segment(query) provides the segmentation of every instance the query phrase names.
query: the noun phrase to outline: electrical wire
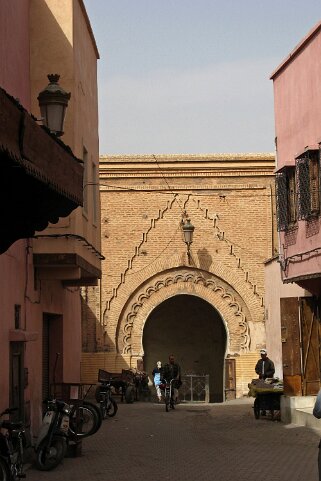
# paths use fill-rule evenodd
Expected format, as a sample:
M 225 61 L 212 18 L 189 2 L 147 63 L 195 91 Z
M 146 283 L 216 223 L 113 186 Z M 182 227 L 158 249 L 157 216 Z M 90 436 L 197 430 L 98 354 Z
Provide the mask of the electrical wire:
M 89 183 L 84 186 L 85 187 L 88 185 L 97 185 L 122 190 L 129 192 L 135 192 L 139 193 L 144 192 L 144 195 L 153 195 L 157 193 L 161 195 L 189 195 L 188 193 L 184 194 L 181 190 L 176 192 L 175 191 L 167 192 L 160 189 L 156 189 L 149 192 L 144 191 L 141 189 L 137 189 L 129 187 L 125 187 L 118 185 L 108 184 L 101 182 L 99 184 L 93 183 Z M 192 193 L 195 197 L 206 196 L 212 196 L 211 191 L 222 192 L 222 188 L 217 187 L 213 187 L 208 189 L 209 193 L 198 193 L 193 191 Z M 254 193 L 250 195 L 237 195 L 233 194 L 230 198 L 234 199 L 235 198 L 252 198 L 258 196 Z M 266 197 L 270 198 L 276 195 L 271 196 L 270 194 L 261 194 L 260 197 Z M 220 197 L 227 197 L 227 194 L 223 195 L 220 195 Z M 203 188 L 199 190 L 204 190 Z M 189 189 L 193 190 L 193 188 Z M 264 189 L 259 189 L 262 190 Z
M 186 215 L 186 211 L 184 210 L 183 209 L 177 197 L 177 194 L 174 194 L 174 193 L 169 184 L 158 162 L 155 154 L 152 154 L 152 156 L 154 159 L 158 167 L 165 182 L 171 192 L 174 197 L 175 200 L 178 204 L 181 210 L 183 215 Z
M 132 272 L 126 272 L 126 276 L 131 275 L 133 275 L 142 271 L 148 267 L 156 261 L 164 252 L 173 241 L 180 227 L 180 225 L 179 224 L 173 236 L 163 249 L 156 257 L 152 259 L 152 261 L 140 269 Z M 112 278 L 119 277 L 119 275 L 112 275 L 106 274 L 106 277 L 110 277 Z

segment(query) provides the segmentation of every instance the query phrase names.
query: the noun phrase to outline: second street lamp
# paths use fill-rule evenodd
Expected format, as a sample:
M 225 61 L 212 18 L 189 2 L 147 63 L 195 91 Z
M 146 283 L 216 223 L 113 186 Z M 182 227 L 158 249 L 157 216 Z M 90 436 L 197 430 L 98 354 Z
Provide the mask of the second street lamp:
M 188 262 L 190 265 L 190 260 L 191 256 L 190 251 L 190 245 L 192 244 L 193 240 L 193 233 L 195 228 L 191 223 L 190 219 L 186 218 L 185 224 L 183 220 L 182 227 L 184 238 L 184 242 L 186 243 L 187 247 L 187 252 Z
M 71 94 L 66 92 L 58 83 L 60 76 L 57 74 L 48 74 L 49 84 L 44 90 L 39 93 L 38 98 L 43 124 L 53 133 L 57 136 L 63 135 L 63 128 L 66 109 L 70 98 Z

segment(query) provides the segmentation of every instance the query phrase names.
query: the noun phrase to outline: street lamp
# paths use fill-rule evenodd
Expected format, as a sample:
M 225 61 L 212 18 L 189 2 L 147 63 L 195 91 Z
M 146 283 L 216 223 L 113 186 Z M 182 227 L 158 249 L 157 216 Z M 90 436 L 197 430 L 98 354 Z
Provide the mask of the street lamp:
M 66 109 L 69 100 L 72 94 L 66 92 L 58 83 L 60 75 L 56 74 L 48 74 L 49 84 L 44 90 L 39 93 L 38 98 L 43 124 L 53 133 L 57 136 L 63 136 L 63 128 Z
M 190 245 L 192 244 L 193 240 L 193 233 L 195 228 L 191 223 L 190 219 L 186 218 L 185 224 L 183 220 L 182 221 L 182 227 L 184 238 L 184 242 L 186 243 L 187 247 L 187 252 L 188 262 L 190 265 L 190 256 L 191 258 L 190 249 Z

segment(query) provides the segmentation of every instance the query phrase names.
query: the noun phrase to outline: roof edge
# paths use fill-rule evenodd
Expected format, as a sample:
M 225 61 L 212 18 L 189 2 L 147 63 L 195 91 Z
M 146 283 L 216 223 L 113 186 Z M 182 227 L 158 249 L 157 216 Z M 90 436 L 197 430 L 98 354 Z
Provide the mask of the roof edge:
M 280 74 L 282 70 L 284 70 L 287 66 L 304 48 L 313 38 L 318 33 L 321 28 L 321 19 L 307 34 L 295 47 L 290 53 L 272 73 L 270 77 L 270 80 L 274 80 L 274 78 Z
M 92 29 L 89 17 L 83 0 L 78 0 L 78 2 L 83 13 L 84 17 L 88 30 L 89 34 L 91 38 L 96 55 L 97 59 L 100 59 L 100 57 L 94 34 Z
M 275 160 L 275 152 L 265 152 L 253 153 L 247 152 L 249 153 L 220 153 L 198 154 L 138 154 L 100 154 L 99 157 L 101 160 L 106 159 L 128 159 L 139 160 L 137 159 L 146 160 L 151 160 L 156 158 L 158 160 L 195 160 L 226 160 L 230 159 L 237 160 Z

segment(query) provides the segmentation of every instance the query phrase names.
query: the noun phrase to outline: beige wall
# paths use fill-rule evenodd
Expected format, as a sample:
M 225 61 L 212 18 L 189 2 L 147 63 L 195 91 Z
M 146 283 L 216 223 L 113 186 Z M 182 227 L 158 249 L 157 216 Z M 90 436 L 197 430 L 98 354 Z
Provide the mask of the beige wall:
M 81 0 L 31 0 L 31 49 L 32 111 L 39 119 L 40 115 L 37 97 L 39 93 L 48 84 L 47 73 L 60 73 L 60 84 L 67 92 L 71 92 L 71 97 L 67 110 L 65 124 L 65 133 L 62 139 L 73 151 L 78 158 L 84 159 L 84 147 L 87 152 L 87 184 L 99 184 L 99 176 L 98 104 L 97 91 L 97 65 L 98 51 L 92 35 L 90 25 Z M 85 238 L 99 253 L 101 249 L 100 228 L 100 209 L 99 190 L 97 185 L 84 185 L 84 191 L 88 198 L 88 207 L 86 212 L 81 208 L 76 209 L 68 218 L 60 219 L 59 223 L 51 226 L 40 234 L 75 234 Z M 83 243 L 62 238 L 53 242 L 47 239 L 40 239 L 34 242 L 35 253 L 71 253 L 75 252 L 96 269 L 100 269 L 100 258 L 89 248 Z M 93 218 L 96 211 L 96 220 Z
M 268 356 L 274 361 L 276 370 L 275 375 L 280 378 L 283 378 L 282 357 L 281 328 L 282 319 L 280 313 L 280 299 L 290 297 L 304 297 L 310 295 L 306 291 L 302 289 L 296 284 L 283 284 L 281 278 L 280 265 L 276 258 L 265 264 L 265 311 L 266 333 L 266 345 L 268 352 Z

